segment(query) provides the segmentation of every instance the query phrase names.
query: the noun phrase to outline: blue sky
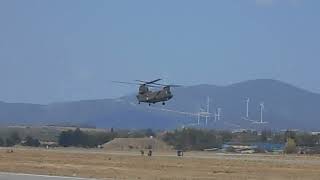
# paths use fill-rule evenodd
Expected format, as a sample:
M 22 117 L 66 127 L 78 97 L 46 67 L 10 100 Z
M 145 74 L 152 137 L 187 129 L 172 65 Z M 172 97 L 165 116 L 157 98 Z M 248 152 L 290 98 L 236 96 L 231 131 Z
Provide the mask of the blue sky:
M 225 85 L 250 79 L 269 78 L 281 80 L 320 94 L 319 62 L 320 52 L 320 1 L 316 0 L 206 0 L 196 1 L 180 0 L 146 1 L 116 0 L 112 1 L 64 0 L 47 1 L 39 0 L 0 0 L 0 101 L 42 103 L 87 99 L 111 98 L 135 92 L 135 87 L 112 84 L 112 80 L 130 81 L 136 79 L 147 79 L 164 78 L 169 82 L 187 85 L 208 84 Z

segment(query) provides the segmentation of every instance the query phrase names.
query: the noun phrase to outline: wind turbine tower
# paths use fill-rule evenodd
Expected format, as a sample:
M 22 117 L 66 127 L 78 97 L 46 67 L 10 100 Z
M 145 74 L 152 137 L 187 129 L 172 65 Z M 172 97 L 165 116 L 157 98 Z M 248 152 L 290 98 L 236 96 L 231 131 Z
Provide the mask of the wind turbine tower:
M 247 98 L 246 101 L 246 118 L 249 119 L 249 106 L 250 98 Z
M 254 124 L 266 124 L 269 122 L 263 121 L 263 114 L 265 107 L 264 103 L 262 101 L 259 105 L 260 107 L 260 122 L 258 119 L 257 121 L 253 121 Z
M 209 108 L 210 110 L 210 98 L 208 95 L 207 100 L 207 112 L 206 110 L 207 115 L 205 116 L 206 120 L 206 126 L 208 124 L 208 120 L 210 112 Z
M 221 113 L 221 108 L 217 108 L 217 110 L 214 114 L 214 122 L 220 121 Z
M 265 107 L 263 102 L 261 103 L 260 104 L 260 123 L 263 123 L 263 112 Z
M 217 120 L 220 121 L 221 115 L 221 110 L 223 109 L 219 108 L 217 110 Z
M 214 118 L 215 122 L 218 121 L 220 121 L 221 113 L 221 108 L 217 108 L 217 110 L 215 114 L 214 113 Z

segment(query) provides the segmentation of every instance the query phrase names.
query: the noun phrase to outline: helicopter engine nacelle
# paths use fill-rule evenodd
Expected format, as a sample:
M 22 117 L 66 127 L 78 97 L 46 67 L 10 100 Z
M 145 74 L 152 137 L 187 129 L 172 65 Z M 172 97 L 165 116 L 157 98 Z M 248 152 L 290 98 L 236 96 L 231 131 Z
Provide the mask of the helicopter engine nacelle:
M 165 86 L 163 89 L 165 90 L 166 94 L 171 94 L 170 86 Z
M 144 94 L 148 92 L 149 90 L 147 86 L 145 85 L 141 85 L 139 88 L 139 94 Z

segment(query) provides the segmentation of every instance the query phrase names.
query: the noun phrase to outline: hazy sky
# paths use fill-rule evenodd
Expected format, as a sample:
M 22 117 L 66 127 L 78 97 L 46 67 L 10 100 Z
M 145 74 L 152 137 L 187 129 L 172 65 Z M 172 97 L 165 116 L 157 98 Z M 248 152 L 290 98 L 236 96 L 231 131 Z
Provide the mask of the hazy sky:
M 136 0 L 94 0 L 50 0 L 0 0 L 0 101 L 43 103 L 72 100 L 109 98 L 135 92 L 135 87 L 112 84 L 112 80 L 130 81 L 136 79 L 146 79 L 165 78 L 170 82 L 187 85 L 206 84 L 226 85 L 231 83 L 260 78 L 272 78 L 284 81 L 315 92 L 320 92 L 320 80 L 319 76 L 320 62 L 320 0 L 210 0 L 206 1 L 168 0 L 155 1 L 151 0 L 140 1 Z

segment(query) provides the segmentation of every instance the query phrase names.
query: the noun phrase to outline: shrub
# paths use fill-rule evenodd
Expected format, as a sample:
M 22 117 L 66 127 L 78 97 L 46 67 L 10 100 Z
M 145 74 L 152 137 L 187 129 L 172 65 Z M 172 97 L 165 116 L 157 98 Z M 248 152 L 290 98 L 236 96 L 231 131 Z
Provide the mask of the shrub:
M 288 154 L 296 153 L 297 149 L 296 148 L 296 144 L 294 140 L 295 139 L 289 138 L 288 137 L 285 147 L 284 151 L 287 155 Z

